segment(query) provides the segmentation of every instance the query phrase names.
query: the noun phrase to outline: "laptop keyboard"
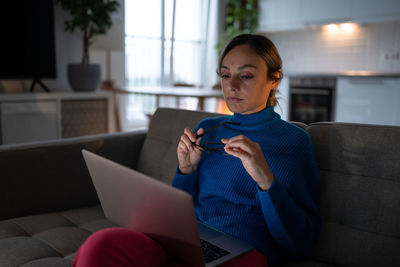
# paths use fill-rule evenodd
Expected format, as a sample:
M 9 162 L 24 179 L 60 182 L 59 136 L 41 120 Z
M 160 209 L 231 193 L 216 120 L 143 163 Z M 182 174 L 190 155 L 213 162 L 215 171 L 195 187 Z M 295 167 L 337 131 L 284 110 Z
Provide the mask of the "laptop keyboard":
M 230 253 L 230 252 L 227 251 L 208 242 L 202 239 L 200 239 L 203 253 L 203 258 L 205 263 L 208 263 L 220 258 Z

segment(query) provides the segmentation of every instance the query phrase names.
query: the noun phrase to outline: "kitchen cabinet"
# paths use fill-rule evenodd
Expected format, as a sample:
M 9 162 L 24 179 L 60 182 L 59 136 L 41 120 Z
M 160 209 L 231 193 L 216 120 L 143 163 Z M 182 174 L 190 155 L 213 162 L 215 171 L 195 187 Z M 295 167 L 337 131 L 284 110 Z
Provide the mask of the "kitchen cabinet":
M 260 8 L 260 14 L 259 27 L 260 31 L 275 31 L 286 30 L 301 29 L 303 25 L 302 21 L 301 12 L 299 12 L 301 9 L 301 4 L 302 0 L 265 0 L 259 2 Z
M 337 81 L 337 89 L 335 109 L 335 121 L 342 122 L 348 122 L 372 124 L 397 125 L 400 125 L 400 108 L 397 103 L 400 103 L 400 78 L 370 77 L 339 77 Z
M 380 1 L 372 0 L 352 0 L 352 21 L 358 23 L 362 23 L 383 21 L 400 20 L 400 0 L 378 0 Z
M 357 23 L 366 23 L 400 20 L 400 0 L 382 0 L 378 1 L 374 0 L 260 0 L 259 32 L 271 32 L 287 30 L 297 30 L 312 25 L 320 25 L 334 23 L 342 23 L 351 21 Z
M 337 0 L 333 1 L 309 0 L 302 0 L 300 13 L 301 11 L 302 22 L 305 26 L 327 24 L 339 22 L 347 22 L 351 20 L 351 0 Z

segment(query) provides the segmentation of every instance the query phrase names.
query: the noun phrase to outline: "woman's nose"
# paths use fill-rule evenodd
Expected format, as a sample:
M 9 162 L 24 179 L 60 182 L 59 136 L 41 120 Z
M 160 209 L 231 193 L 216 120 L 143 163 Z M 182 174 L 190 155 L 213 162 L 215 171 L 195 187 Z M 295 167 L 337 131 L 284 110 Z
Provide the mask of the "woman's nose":
M 233 76 L 229 81 L 229 86 L 230 90 L 239 90 L 240 88 L 240 79 L 237 77 Z

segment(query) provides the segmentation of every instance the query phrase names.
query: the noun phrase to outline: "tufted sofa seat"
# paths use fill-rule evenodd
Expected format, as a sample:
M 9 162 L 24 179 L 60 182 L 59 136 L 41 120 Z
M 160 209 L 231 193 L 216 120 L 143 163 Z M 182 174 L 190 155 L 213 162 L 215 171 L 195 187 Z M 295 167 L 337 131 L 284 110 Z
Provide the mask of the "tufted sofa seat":
M 0 222 L 0 233 L 1 255 L 9 255 L 7 266 L 22 266 L 26 267 L 43 266 L 70 266 L 76 251 L 89 235 L 98 230 L 116 225 L 105 219 L 101 206 L 76 209 L 46 214 L 27 216 L 6 220 Z M 5 266 L 4 262 L 0 266 Z

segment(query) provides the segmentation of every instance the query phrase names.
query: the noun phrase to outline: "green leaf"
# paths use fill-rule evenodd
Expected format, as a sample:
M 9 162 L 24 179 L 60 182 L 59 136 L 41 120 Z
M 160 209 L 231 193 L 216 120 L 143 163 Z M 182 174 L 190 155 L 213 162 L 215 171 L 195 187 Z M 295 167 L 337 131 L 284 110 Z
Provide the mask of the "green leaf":
M 88 41 L 85 45 L 89 46 L 93 37 L 99 34 L 105 34 L 112 26 L 111 14 L 119 9 L 119 2 L 115 0 L 55 0 L 56 4 L 60 5 L 62 9 L 68 13 L 70 18 L 65 21 L 65 26 L 64 30 L 72 32 L 78 30 L 82 32 L 88 31 Z M 88 48 L 83 49 L 87 52 Z

